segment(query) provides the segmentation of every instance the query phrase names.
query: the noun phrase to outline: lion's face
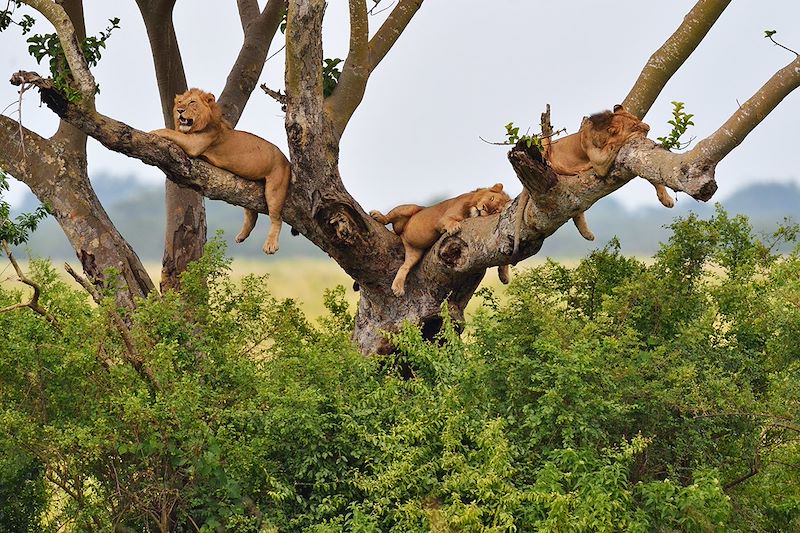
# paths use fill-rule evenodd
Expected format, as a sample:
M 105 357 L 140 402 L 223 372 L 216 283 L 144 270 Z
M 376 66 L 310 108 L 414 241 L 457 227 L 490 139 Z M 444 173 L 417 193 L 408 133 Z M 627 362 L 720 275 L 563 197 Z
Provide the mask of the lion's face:
M 502 184 L 498 183 L 489 188 L 485 189 L 479 190 L 479 195 L 475 207 L 478 213 L 477 216 L 484 216 L 500 212 L 511 200 L 508 194 L 504 192 Z
M 621 104 L 614 107 L 614 111 L 608 131 L 612 138 L 619 137 L 625 140 L 637 136 L 642 137 L 646 136 L 650 129 L 649 125 L 643 122 L 638 118 L 625 110 Z
M 211 124 L 217 124 L 221 122 L 222 118 L 220 109 L 215 100 L 214 95 L 198 89 L 191 89 L 181 94 L 176 96 L 174 101 L 173 114 L 175 129 L 184 133 L 189 133 L 201 131 Z

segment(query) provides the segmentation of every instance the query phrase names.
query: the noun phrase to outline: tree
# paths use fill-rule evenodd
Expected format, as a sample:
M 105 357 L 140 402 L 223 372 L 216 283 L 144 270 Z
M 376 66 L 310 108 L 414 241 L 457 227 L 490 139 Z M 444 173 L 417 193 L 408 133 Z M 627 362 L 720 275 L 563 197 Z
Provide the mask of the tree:
M 421 325 L 426 334 L 437 332 L 441 324 L 440 309 L 443 301 L 457 323 L 488 267 L 519 261 L 538 252 L 544 240 L 560 226 L 635 177 L 642 176 L 658 188 L 668 187 L 705 201 L 715 193 L 714 167 L 800 83 L 800 57 L 781 69 L 717 130 L 686 153 L 671 153 L 647 138 L 630 141 L 622 147 L 609 176 L 601 179 L 590 173 L 574 177 L 557 176 L 518 145 L 510 153 L 510 159 L 527 192 L 499 216 L 470 220 L 459 235 L 439 240 L 408 279 L 405 297 L 395 298 L 389 287 L 404 254 L 398 238 L 375 222 L 345 189 L 339 171 L 339 143 L 366 90 L 367 81 L 421 7 L 423 0 L 398 0 L 387 19 L 370 39 L 367 0 L 350 0 L 350 48 L 337 80 L 327 80 L 331 94 L 326 93 L 321 28 L 325 10 L 324 0 L 287 1 L 285 94 L 268 90 L 286 106 L 286 128 L 294 181 L 283 214 L 284 220 L 334 258 L 362 289 L 353 339 L 364 353 L 386 353 L 392 349 L 382 332 L 398 330 L 403 320 Z M 45 103 L 61 118 L 63 126 L 52 139 L 44 139 L 8 118 L 0 117 L 0 141 L 38 155 L 34 162 L 10 151 L 0 154 L 0 166 L 28 185 L 41 200 L 48 203 L 77 252 L 87 276 L 101 285 L 110 266 L 120 273 L 123 283 L 117 293 L 117 303 L 128 306 L 154 289 L 134 252 L 114 228 L 93 193 L 86 176 L 85 135 L 92 136 L 107 147 L 163 169 L 170 181 L 206 196 L 266 213 L 266 205 L 256 184 L 231 178 L 227 173 L 185 155 L 173 145 L 99 113 L 93 107 L 95 82 L 78 44 L 84 36 L 80 1 L 56 4 L 43 0 L 24 0 L 48 18 L 56 28 L 78 98 L 69 98 L 51 81 L 27 72 L 14 77 L 22 87 L 37 86 Z M 730 1 L 699 0 L 676 31 L 653 55 L 622 103 L 637 116 L 643 118 L 668 81 L 703 39 Z M 221 98 L 226 117 L 235 122 L 253 89 L 271 39 L 276 34 L 285 3 L 271 0 L 260 14 L 255 1 L 239 0 L 239 11 L 245 30 L 245 43 Z M 182 76 L 165 67 L 181 63 L 173 31 L 152 31 L 156 22 L 168 21 L 174 1 L 138 0 L 151 40 L 166 121 L 172 95 L 186 86 Z M 188 212 L 173 207 L 164 266 L 164 287 L 174 286 L 174 274 L 199 253 L 197 243 L 204 238 L 198 202 Z M 513 253 L 514 223 L 520 211 L 524 211 L 519 251 Z

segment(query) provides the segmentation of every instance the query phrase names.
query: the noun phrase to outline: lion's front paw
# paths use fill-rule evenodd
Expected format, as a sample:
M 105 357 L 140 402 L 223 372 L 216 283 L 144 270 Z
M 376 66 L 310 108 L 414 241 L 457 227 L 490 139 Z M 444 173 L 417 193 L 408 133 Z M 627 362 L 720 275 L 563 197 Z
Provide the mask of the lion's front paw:
M 445 235 L 447 236 L 451 236 L 456 234 L 460 232 L 462 228 L 462 226 L 460 222 L 455 222 L 445 228 Z

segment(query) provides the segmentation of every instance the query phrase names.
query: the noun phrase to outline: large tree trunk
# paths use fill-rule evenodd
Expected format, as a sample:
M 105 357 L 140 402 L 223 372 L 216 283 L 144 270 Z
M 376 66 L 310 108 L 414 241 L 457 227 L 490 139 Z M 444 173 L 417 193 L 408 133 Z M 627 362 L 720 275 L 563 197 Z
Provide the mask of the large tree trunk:
M 50 139 L 45 139 L 4 116 L 0 116 L 0 141 L 7 149 L 0 151 L 0 167 L 7 169 L 13 176 L 28 185 L 40 201 L 48 206 L 73 247 L 85 274 L 96 286 L 101 287 L 110 282 L 119 287 L 116 296 L 116 305 L 133 309 L 136 299 L 146 296 L 153 288 L 153 284 L 134 251 L 117 230 L 103 208 L 92 187 L 87 173 L 86 133 L 65 121 L 60 121 L 58 129 Z M 61 4 L 63 10 L 54 5 L 43 4 L 48 16 L 60 32 L 68 31 L 74 34 L 76 40 L 82 40 L 85 36 L 82 0 L 64 0 Z M 86 82 L 82 84 L 84 105 L 93 109 L 94 87 L 85 86 L 93 83 L 87 69 L 83 76 L 77 75 L 76 79 Z M 21 77 L 17 84 L 26 85 L 26 79 Z M 81 68 L 75 67 L 72 72 L 79 72 Z M 120 277 L 112 281 L 112 274 Z
M 420 324 L 430 338 L 439 328 L 441 303 L 457 322 L 463 319 L 464 309 L 487 268 L 516 262 L 537 253 L 543 241 L 565 223 L 638 175 L 658 186 L 686 192 L 698 200 L 708 200 L 716 190 L 715 167 L 786 95 L 800 85 L 800 57 L 779 71 L 715 133 L 697 144 L 693 150 L 682 154 L 670 153 L 648 139 L 633 139 L 622 146 L 608 175 L 600 178 L 590 171 L 574 176 L 558 176 L 534 153 L 517 146 L 510 154 L 511 162 L 526 191 L 498 215 L 468 219 L 458 234 L 440 238 L 410 273 L 403 297 L 395 297 L 389 288 L 405 254 L 399 238 L 369 216 L 344 188 L 338 169 L 339 141 L 363 94 L 370 73 L 392 45 L 421 4 L 421 0 L 400 0 L 379 30 L 370 38 L 366 21 L 366 0 L 349 0 L 351 29 L 350 50 L 336 89 L 328 98 L 323 97 L 321 29 L 325 0 L 290 0 L 287 19 L 286 88 L 286 128 L 292 166 L 292 182 L 282 218 L 332 257 L 362 287 L 354 338 L 364 353 L 386 353 L 392 349 L 382 332 L 398 330 L 404 321 Z M 92 105 L 69 103 L 45 80 L 26 74 L 40 89 L 43 100 L 58 116 L 110 148 L 162 168 L 170 179 L 205 195 L 266 214 L 262 184 L 244 180 L 190 157 L 169 141 L 144 133 L 96 112 Z M 641 77 L 629 98 L 637 102 L 637 115 L 642 116 L 665 81 L 697 44 L 711 24 L 698 23 L 699 19 L 715 20 L 728 2 L 719 0 L 701 0 L 683 23 L 695 29 L 688 32 L 678 31 L 669 45 L 655 53 L 650 63 L 664 66 L 666 75 Z M 254 2 L 239 2 L 242 12 L 254 12 Z M 639 91 L 647 91 L 648 98 L 634 98 Z M 661 61 L 663 53 L 671 54 L 673 61 Z M 50 7 L 44 0 L 29 0 Z M 514 251 L 515 236 L 520 246 Z
M 201 258 L 207 236 L 207 228 L 204 199 L 198 192 L 183 187 L 168 179 L 165 183 L 165 233 L 160 286 L 161 290 L 176 289 L 180 286 L 180 274 L 186 270 L 187 264 Z M 145 25 L 153 56 L 165 127 L 173 128 L 172 108 L 175 95 L 182 93 L 188 88 L 172 16 L 175 0 L 137 0 Z

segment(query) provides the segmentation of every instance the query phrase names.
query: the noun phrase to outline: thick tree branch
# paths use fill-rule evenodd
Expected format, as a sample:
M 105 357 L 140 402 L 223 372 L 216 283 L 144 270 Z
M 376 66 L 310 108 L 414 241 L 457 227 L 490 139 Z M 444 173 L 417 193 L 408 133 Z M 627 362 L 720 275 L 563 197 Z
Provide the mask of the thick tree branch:
M 39 172 L 34 170 L 44 170 L 41 166 L 46 165 L 49 172 L 54 171 L 57 156 L 50 142 L 32 131 L 22 126 L 16 121 L 4 115 L 0 115 L 0 143 L 4 148 L 0 153 L 0 168 L 19 180 L 29 184 L 40 177 Z
M 401 0 L 381 26 L 372 39 L 368 40 L 368 20 L 365 0 L 350 0 L 350 49 L 337 86 L 333 93 L 326 101 L 327 110 L 330 115 L 338 136 L 342 135 L 349 121 L 363 98 L 369 77 L 373 71 L 396 42 L 422 4 L 423 0 Z
M 162 290 L 175 289 L 180 286 L 179 276 L 186 268 L 189 263 L 201 257 L 205 245 L 207 228 L 203 198 L 195 191 L 183 188 L 168 179 L 165 183 L 165 217 L 164 249 L 160 285 Z M 173 128 L 172 109 L 175 95 L 182 93 L 188 88 L 182 58 L 173 23 L 174 0 L 137 0 L 147 33 L 152 53 L 165 127 Z
M 188 89 L 182 58 L 173 23 L 173 11 L 176 0 L 136 0 L 144 22 L 153 57 L 156 76 L 165 126 L 169 128 L 173 127 L 172 108 L 175 95 L 183 92 Z
M 748 100 L 713 134 L 699 143 L 689 154 L 695 158 L 703 158 L 717 162 L 721 160 L 731 151 L 742 142 L 747 135 L 790 93 L 800 86 L 800 55 L 774 75 Z
M 242 27 L 242 28 L 246 35 L 248 25 L 259 16 L 259 9 L 257 0 L 237 0 L 237 6 Z
M 23 0 L 23 2 L 40 12 L 53 24 L 62 46 L 73 78 L 78 86 L 84 105 L 90 108 L 94 108 L 94 97 L 96 89 L 96 83 L 83 55 L 75 28 L 70 18 L 60 3 L 49 0 Z
M 658 50 L 651 56 L 631 90 L 623 101 L 624 107 L 631 113 L 640 118 L 644 117 L 667 83 L 701 42 L 730 2 L 730 0 L 699 0 L 686 16 L 680 26 Z
M 51 139 L 65 145 L 74 153 L 84 160 L 86 159 L 86 135 L 73 127 L 67 123 L 60 121 L 58 130 Z M 62 0 L 61 4 L 72 22 L 75 30 L 75 34 L 79 42 L 85 39 L 86 35 L 83 7 L 83 0 Z
M 349 52 L 341 72 L 336 88 L 326 102 L 326 107 L 338 135 L 341 136 L 347 124 L 363 98 L 370 73 L 368 36 L 369 32 L 366 0 L 349 0 L 350 20 L 350 43 Z

